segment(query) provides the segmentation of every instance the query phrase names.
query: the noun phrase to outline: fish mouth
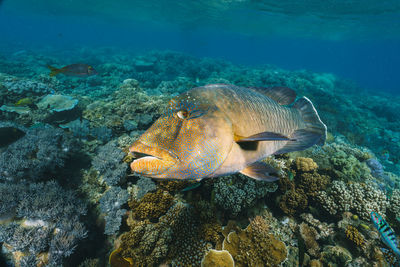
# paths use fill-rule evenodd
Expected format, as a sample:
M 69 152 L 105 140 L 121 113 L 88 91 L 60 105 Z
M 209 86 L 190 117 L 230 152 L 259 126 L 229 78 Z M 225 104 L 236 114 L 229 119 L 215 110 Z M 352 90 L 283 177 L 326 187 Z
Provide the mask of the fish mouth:
M 159 147 L 147 145 L 139 141 L 137 141 L 129 148 L 129 152 L 133 155 L 134 159 L 130 166 L 133 172 L 147 176 L 153 176 L 164 173 L 171 167 L 176 164 L 179 159 L 175 153 Z

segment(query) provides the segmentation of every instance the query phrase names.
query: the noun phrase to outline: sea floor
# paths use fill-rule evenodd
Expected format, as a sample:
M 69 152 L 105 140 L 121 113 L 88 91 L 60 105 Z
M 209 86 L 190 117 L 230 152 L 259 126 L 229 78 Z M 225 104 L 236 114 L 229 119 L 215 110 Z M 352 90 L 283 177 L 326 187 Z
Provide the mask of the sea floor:
M 112 47 L 64 49 L 47 48 L 42 50 L 3 51 L 0 55 L 0 224 L 1 266 L 161 266 L 341 266 L 394 266 L 397 257 L 390 248 L 380 241 L 380 233 L 371 222 L 370 213 L 375 212 L 383 216 L 396 233 L 400 231 L 400 117 L 400 96 L 365 90 L 352 82 L 328 73 L 315 73 L 305 70 L 289 71 L 270 65 L 249 67 L 211 58 L 198 58 L 172 51 L 153 51 L 141 54 Z M 323 147 L 315 146 L 303 151 L 269 157 L 265 160 L 278 169 L 280 179 L 273 183 L 257 181 L 240 174 L 205 180 L 198 184 L 192 181 L 158 181 L 130 174 L 127 149 L 166 109 L 170 99 L 189 89 L 211 83 L 225 83 L 248 87 L 286 86 L 295 90 L 298 96 L 306 96 L 313 102 L 328 130 L 327 142 Z M 99 75 L 87 77 L 49 76 L 47 65 L 61 67 L 73 63 L 86 63 L 94 67 Z

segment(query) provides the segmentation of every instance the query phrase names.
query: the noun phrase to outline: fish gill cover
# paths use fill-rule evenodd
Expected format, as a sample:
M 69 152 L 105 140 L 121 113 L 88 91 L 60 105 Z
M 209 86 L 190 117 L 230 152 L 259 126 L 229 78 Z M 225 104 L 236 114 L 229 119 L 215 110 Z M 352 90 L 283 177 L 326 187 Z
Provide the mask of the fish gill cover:
M 323 266 L 390 266 L 396 264 L 396 233 L 400 233 L 400 117 L 400 98 L 395 73 L 398 65 L 399 1 L 205 1 L 36 1 L 0 1 L 0 136 L 5 138 L 0 141 L 0 266 Z M 201 152 L 190 164 L 208 172 L 221 160 L 221 149 L 210 153 L 210 147 L 220 149 L 226 139 L 210 142 L 223 129 L 233 129 L 223 136 L 240 151 L 252 154 L 259 147 L 273 147 L 250 170 L 239 164 L 233 164 L 237 170 L 225 168 L 222 176 L 195 181 L 203 173 L 191 171 L 192 179 L 174 180 L 164 178 L 152 179 L 132 172 L 130 166 L 139 158 L 149 170 L 158 166 L 153 161 L 171 163 L 186 160 L 182 155 Z M 291 135 L 297 126 L 311 130 L 312 143 L 293 149 L 300 136 Z M 389 227 L 375 227 L 370 213 L 380 215 Z M 142 141 L 143 153 L 129 153 L 129 148 L 137 141 Z M 222 97 L 206 98 L 205 93 L 226 92 Z M 242 162 L 243 154 L 232 154 L 231 162 Z M 54 76 L 47 65 L 64 71 Z M 394 242 L 380 241 L 383 232 Z M 157 121 L 169 122 L 157 128 Z M 205 138 L 197 132 L 209 131 Z

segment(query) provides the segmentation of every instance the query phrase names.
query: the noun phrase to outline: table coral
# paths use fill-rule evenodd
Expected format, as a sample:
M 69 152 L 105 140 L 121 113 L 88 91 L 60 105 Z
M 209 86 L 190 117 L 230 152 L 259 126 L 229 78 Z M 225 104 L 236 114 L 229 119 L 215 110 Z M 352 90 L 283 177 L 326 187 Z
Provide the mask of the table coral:
M 51 94 L 44 97 L 37 105 L 40 109 L 49 110 L 52 112 L 59 112 L 71 110 L 75 108 L 78 103 L 78 100 L 71 97 L 70 96 L 60 95 Z
M 231 232 L 225 239 L 223 245 L 223 250 L 228 250 L 233 257 L 235 262 L 235 266 L 276 266 L 284 261 L 287 256 L 287 251 L 284 243 L 276 239 L 272 233 L 269 234 L 268 225 L 259 218 L 251 221 L 250 225 L 244 230 L 240 230 L 237 232 Z

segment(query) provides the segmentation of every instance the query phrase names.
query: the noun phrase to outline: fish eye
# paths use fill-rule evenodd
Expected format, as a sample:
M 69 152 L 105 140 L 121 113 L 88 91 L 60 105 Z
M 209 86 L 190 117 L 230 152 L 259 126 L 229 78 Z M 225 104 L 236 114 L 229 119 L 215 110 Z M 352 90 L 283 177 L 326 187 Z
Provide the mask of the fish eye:
M 181 119 L 186 119 L 188 116 L 188 111 L 186 110 L 181 110 L 177 112 L 177 116 Z

